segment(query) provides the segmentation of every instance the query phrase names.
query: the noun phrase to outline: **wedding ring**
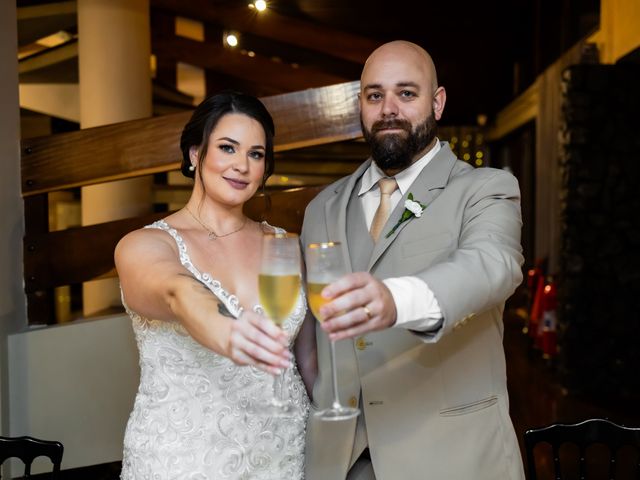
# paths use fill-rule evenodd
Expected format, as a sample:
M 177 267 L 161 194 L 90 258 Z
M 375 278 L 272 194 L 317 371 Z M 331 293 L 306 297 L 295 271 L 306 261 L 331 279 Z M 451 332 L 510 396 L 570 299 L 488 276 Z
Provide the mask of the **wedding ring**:
M 367 320 L 368 319 L 370 320 L 373 316 L 371 312 L 367 307 L 363 305 L 362 307 L 364 311 L 367 316 Z

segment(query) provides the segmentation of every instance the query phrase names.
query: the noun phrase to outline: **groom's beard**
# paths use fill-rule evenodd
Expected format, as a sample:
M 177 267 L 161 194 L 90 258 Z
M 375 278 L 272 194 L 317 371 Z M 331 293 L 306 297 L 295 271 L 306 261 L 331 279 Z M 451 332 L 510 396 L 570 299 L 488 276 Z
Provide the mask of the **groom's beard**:
M 437 131 L 437 124 L 433 110 L 425 121 L 412 129 L 411 123 L 406 120 L 396 119 L 375 122 L 370 131 L 366 129 L 361 119 L 361 125 L 364 137 L 371 147 L 371 155 L 373 160 L 383 171 L 390 170 L 403 170 L 412 164 L 416 155 L 427 147 L 435 138 Z M 380 135 L 376 133 L 385 128 L 395 128 L 403 130 L 407 133 L 397 134 L 384 134 Z

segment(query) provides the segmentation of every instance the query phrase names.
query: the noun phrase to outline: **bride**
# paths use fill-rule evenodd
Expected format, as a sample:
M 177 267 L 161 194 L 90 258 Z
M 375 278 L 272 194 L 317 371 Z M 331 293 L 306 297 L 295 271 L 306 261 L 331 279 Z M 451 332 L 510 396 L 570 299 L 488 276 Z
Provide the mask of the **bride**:
M 257 223 L 243 215 L 243 206 L 274 171 L 273 120 L 262 103 L 254 97 L 230 91 L 209 97 L 198 106 L 183 131 L 180 144 L 183 156 L 182 173 L 195 179 L 192 194 L 185 207 L 166 218 L 126 235 L 116 247 L 115 256 L 125 307 L 131 317 L 139 351 L 141 375 L 139 388 L 125 434 L 121 479 L 182 479 L 197 480 L 230 479 L 301 479 L 303 475 L 305 424 L 310 400 L 297 368 L 310 383 L 315 375 L 315 345 L 312 322 L 303 322 L 307 306 L 301 291 L 295 310 L 280 329 L 263 316 L 258 302 L 257 279 L 259 270 L 262 235 L 278 230 L 265 222 Z M 284 388 L 296 409 L 290 418 L 263 417 L 256 409 L 271 396 L 272 375 L 283 372 Z

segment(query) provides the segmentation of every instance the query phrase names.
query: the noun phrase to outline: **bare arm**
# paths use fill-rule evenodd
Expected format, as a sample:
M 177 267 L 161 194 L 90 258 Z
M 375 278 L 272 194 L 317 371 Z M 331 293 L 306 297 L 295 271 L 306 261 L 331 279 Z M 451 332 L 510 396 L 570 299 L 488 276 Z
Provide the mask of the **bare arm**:
M 167 321 L 179 321 L 197 342 L 219 354 L 224 355 L 240 365 L 252 365 L 275 374 L 289 364 L 286 335 L 271 322 L 254 312 L 246 311 L 236 320 L 232 317 L 213 293 L 194 277 L 180 264 L 177 253 L 168 236 L 162 231 L 149 229 L 132 232 L 123 238 L 116 247 L 115 260 L 124 297 L 129 307 L 145 317 Z

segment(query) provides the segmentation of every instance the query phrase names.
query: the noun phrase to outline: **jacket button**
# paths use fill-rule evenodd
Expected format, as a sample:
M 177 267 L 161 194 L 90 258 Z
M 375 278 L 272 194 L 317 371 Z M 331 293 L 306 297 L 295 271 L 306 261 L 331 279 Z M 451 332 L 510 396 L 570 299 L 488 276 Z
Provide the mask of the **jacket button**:
M 348 402 L 350 407 L 355 408 L 357 407 L 357 399 L 355 396 L 351 396 Z
M 360 350 L 364 350 L 366 347 L 366 342 L 363 337 L 359 337 L 356 342 L 356 348 Z

